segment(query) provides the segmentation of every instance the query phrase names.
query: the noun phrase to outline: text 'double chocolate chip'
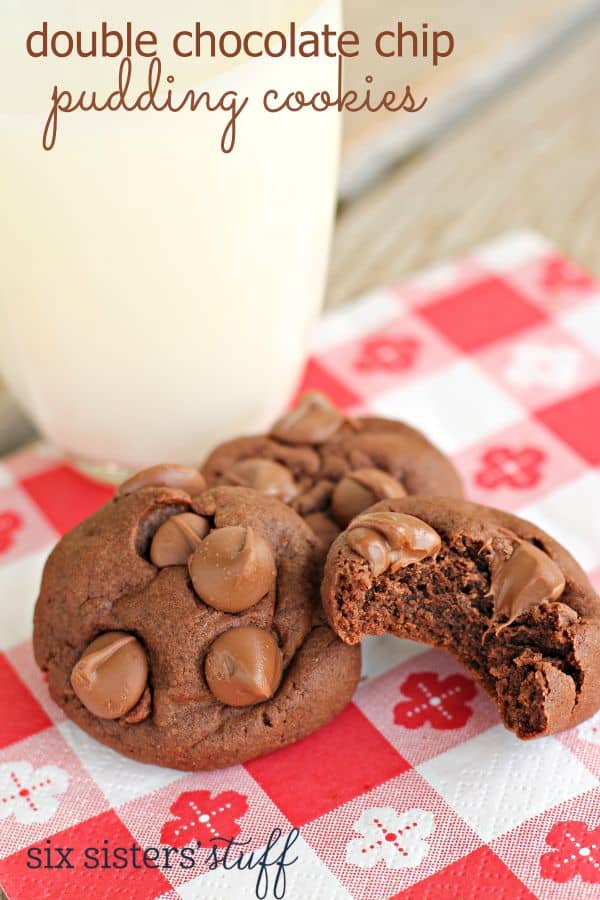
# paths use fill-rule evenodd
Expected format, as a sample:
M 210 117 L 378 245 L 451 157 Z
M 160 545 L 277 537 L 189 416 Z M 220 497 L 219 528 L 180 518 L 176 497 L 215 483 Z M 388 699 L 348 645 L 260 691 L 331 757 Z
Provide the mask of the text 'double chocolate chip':
M 182 513 L 168 518 L 158 529 L 153 538 L 150 551 L 150 558 L 152 563 L 159 568 L 178 565 L 186 565 L 190 557 L 210 530 L 208 519 L 193 513 Z
M 234 463 L 223 476 L 223 481 L 228 484 L 248 487 L 270 496 L 275 496 L 287 503 L 298 493 L 298 489 L 291 473 L 286 467 L 272 460 L 256 458 L 248 458 Z
M 195 592 L 206 604 L 222 611 L 232 613 L 240 612 L 254 605 L 268 593 L 276 579 L 276 565 L 270 544 L 251 527 L 228 526 L 213 530 L 201 543 L 189 560 L 189 572 Z
M 203 492 L 206 487 L 205 479 L 199 471 L 191 467 L 175 464 L 159 464 L 140 471 L 122 483 L 116 493 L 120 496 L 126 495 L 148 487 L 166 487 L 181 490 L 193 497 Z
M 270 432 L 271 436 L 282 442 L 290 444 L 309 444 L 316 445 L 326 442 L 337 432 L 344 423 L 345 419 L 342 413 L 330 403 L 327 397 L 317 392 L 306 392 L 300 399 L 296 408 L 279 419 L 273 426 Z
M 353 472 L 341 479 L 334 489 L 331 500 L 331 506 L 333 517 L 340 526 L 344 528 L 358 515 L 372 505 L 381 500 L 405 496 L 406 492 L 402 484 L 390 474 L 375 468 L 363 468 Z
M 83 705 L 96 717 L 106 719 L 117 719 L 132 710 L 141 698 L 147 685 L 148 673 L 148 662 L 145 650 L 140 641 L 131 634 L 116 631 L 106 633 L 98 637 L 90 643 L 71 672 L 71 684 L 76 695 Z
M 219 701 L 228 706 L 240 707 L 252 705 L 266 700 L 273 696 L 279 685 L 282 673 L 282 653 L 272 633 L 253 626 L 245 626 L 237 628 L 233 628 L 219 636 L 210 647 L 205 660 L 205 676 L 210 690 Z
M 491 566 L 492 577 L 490 590 L 494 603 L 494 619 L 505 616 L 508 620 L 499 627 L 504 628 L 525 612 L 546 602 L 556 601 L 563 594 L 566 583 L 565 577 L 559 567 L 546 553 L 529 542 L 523 541 L 518 544 L 510 557 L 506 559 L 496 554 L 492 557 Z
M 389 570 L 392 574 L 409 565 L 419 562 L 425 558 L 437 555 L 441 547 L 441 536 L 426 523 L 420 519 L 403 513 L 387 512 L 372 512 L 357 517 L 345 533 L 346 542 L 349 547 L 368 562 L 375 577 Z

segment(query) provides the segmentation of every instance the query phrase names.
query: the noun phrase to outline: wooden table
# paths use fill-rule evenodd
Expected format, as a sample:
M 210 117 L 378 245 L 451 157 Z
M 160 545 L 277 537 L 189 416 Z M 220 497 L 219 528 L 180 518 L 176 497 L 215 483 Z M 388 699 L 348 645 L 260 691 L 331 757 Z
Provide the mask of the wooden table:
M 400 163 L 358 198 L 341 204 L 335 233 L 326 305 L 336 305 L 366 290 L 404 278 L 410 272 L 461 253 L 505 231 L 523 227 L 536 229 L 558 244 L 569 255 L 600 276 L 600 22 L 596 19 L 576 35 L 569 36 L 541 63 L 485 105 L 474 110 L 459 126 L 441 134 L 426 148 Z

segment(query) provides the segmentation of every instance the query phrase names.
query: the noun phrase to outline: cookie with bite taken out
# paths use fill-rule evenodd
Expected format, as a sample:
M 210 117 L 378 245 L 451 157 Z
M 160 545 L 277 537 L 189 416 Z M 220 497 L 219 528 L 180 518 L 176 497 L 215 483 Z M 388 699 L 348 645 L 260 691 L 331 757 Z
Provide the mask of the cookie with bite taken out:
M 391 634 L 439 647 L 451 653 L 481 684 L 499 708 L 504 724 L 522 738 L 535 738 L 568 729 L 592 715 L 600 706 L 600 600 L 580 566 L 562 546 L 534 525 L 508 513 L 456 499 L 409 497 L 381 502 L 354 519 L 329 549 L 322 588 L 322 599 L 326 616 L 336 634 L 350 645 L 357 645 L 365 635 Z

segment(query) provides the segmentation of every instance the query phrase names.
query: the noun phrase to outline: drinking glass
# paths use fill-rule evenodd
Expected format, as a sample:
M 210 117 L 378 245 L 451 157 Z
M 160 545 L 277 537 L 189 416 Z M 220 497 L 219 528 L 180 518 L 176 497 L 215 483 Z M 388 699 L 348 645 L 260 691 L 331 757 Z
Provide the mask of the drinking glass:
M 328 58 L 180 60 L 162 52 L 163 73 L 175 76 L 174 89 L 236 90 L 250 99 L 237 124 L 236 147 L 227 155 L 220 150 L 220 137 L 227 120 L 226 112 L 118 112 L 62 114 L 53 150 L 43 150 L 41 137 L 53 86 L 108 92 L 115 87 L 119 60 L 31 58 L 25 53 L 25 37 L 47 19 L 50 28 L 89 31 L 105 20 L 123 28 L 120 0 L 81 4 L 62 0 L 8 0 L 0 49 L 12 75 L 0 88 L 0 369 L 11 391 L 45 437 L 81 464 L 103 473 L 164 462 L 197 463 L 213 445 L 234 435 L 264 429 L 288 401 L 301 374 L 311 330 L 322 302 L 336 192 L 340 123 L 337 112 L 269 113 L 261 106 L 265 90 L 336 90 L 337 60 Z M 292 0 L 276 2 L 165 0 L 129 0 L 126 16 L 138 26 L 153 29 L 168 52 L 171 35 L 200 18 L 205 27 L 271 30 L 296 20 L 299 27 L 340 26 L 339 0 Z M 141 90 L 148 63 L 134 59 L 136 88 Z

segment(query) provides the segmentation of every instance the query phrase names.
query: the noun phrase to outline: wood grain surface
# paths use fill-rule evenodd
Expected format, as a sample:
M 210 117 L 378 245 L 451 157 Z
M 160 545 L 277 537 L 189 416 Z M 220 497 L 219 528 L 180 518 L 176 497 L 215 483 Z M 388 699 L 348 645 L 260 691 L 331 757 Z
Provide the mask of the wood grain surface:
M 487 96 L 525 67 L 533 65 L 571 29 L 585 24 L 592 16 L 600 14 L 600 0 L 505 0 L 501 3 L 480 3 L 476 0 L 407 0 L 401 4 L 390 0 L 344 0 L 345 27 L 356 30 L 361 39 L 360 57 L 345 61 L 345 86 L 364 92 L 366 74 L 372 74 L 374 97 L 379 98 L 387 88 L 402 92 L 406 84 L 412 85 L 416 99 L 429 98 L 425 108 L 417 114 L 363 111 L 345 115 L 341 188 L 343 196 L 353 196 L 392 162 L 423 144 L 446 122 L 465 113 L 477 100 Z M 397 21 L 420 36 L 423 22 L 429 25 L 428 56 L 412 58 L 412 41 L 404 40 L 402 58 L 383 58 L 375 51 L 375 37 L 381 31 L 395 28 Z M 434 67 L 431 52 L 431 32 L 449 29 L 455 40 L 454 53 Z
M 552 57 L 525 82 L 519 83 L 482 113 L 379 181 L 373 189 L 340 210 L 334 241 L 327 300 L 330 307 L 373 287 L 400 280 L 412 271 L 461 253 L 512 228 L 531 228 L 545 234 L 571 256 L 600 276 L 600 26 L 596 26 Z
M 501 3 L 486 4 L 484 12 L 478 0 L 455 0 L 450 4 L 444 0 L 413 0 L 399 4 L 389 0 L 344 0 L 344 26 L 357 32 L 361 39 L 361 54 L 355 61 L 349 60 L 346 69 L 349 86 L 362 86 L 364 73 L 371 73 L 377 81 L 389 87 L 409 81 L 425 93 L 435 93 L 436 88 L 447 89 L 463 80 L 468 68 L 488 67 L 491 58 L 515 42 L 536 37 L 555 16 L 563 16 L 584 3 L 567 0 L 505 0 Z M 401 20 L 405 27 L 420 31 L 423 22 L 428 22 L 431 31 L 447 29 L 456 36 L 455 52 L 435 69 L 430 58 L 383 59 L 374 52 L 374 38 L 381 30 L 393 28 Z M 345 152 L 351 151 L 354 145 L 382 127 L 382 120 L 397 120 L 395 115 L 382 111 L 376 114 L 365 112 L 347 116 L 345 124 Z

